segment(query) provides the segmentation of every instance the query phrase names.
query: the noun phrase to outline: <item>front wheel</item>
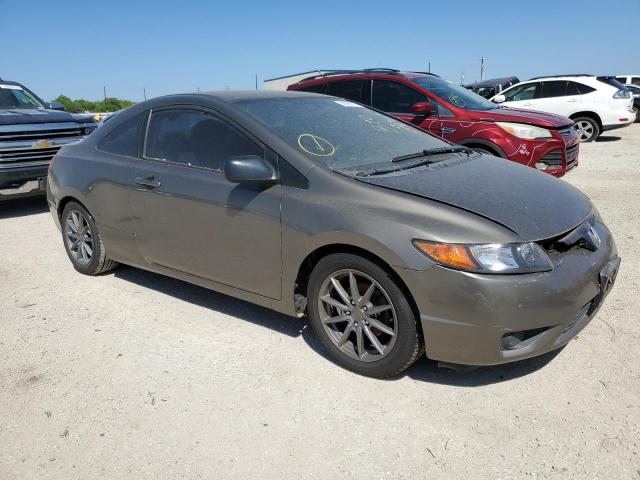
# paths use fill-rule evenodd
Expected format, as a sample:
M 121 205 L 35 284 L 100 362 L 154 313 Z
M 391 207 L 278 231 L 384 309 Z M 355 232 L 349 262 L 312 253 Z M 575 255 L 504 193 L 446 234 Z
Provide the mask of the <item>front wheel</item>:
M 308 293 L 308 312 L 314 331 L 334 361 L 340 365 L 359 374 L 380 378 L 390 377 L 398 374 L 410 366 L 422 352 L 423 344 L 414 313 L 405 295 L 389 273 L 374 263 L 362 257 L 349 254 L 332 254 L 319 261 L 310 275 Z
M 589 117 L 580 117 L 575 119 L 574 118 L 574 122 L 581 142 L 591 142 L 597 139 L 600 134 L 600 129 L 598 123 L 593 119 Z

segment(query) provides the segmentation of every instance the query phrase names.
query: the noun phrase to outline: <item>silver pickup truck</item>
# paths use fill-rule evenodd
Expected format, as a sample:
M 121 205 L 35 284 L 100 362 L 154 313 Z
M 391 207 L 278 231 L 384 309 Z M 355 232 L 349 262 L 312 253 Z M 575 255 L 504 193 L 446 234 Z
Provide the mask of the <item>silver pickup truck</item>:
M 32 195 L 40 195 L 46 193 L 46 179 L 49 163 L 62 145 L 80 140 L 97 128 L 97 124 L 92 116 L 71 114 L 63 111 L 65 106 L 56 102 L 46 103 L 28 89 L 19 83 L 0 79 L 0 200 Z

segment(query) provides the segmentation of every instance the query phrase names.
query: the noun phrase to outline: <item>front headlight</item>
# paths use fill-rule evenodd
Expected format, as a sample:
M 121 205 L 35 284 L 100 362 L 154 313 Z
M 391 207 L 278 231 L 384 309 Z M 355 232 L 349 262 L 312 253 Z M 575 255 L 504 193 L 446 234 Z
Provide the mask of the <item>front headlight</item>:
M 496 122 L 497 125 L 512 135 L 522 139 L 534 139 L 551 138 L 552 136 L 549 130 L 547 129 L 531 125 L 517 123 L 503 122 Z
M 416 248 L 440 265 L 460 270 L 479 273 L 509 274 L 543 272 L 553 270 L 553 265 L 544 250 L 537 243 L 503 244 L 460 244 L 442 243 L 414 240 L 413 243 Z

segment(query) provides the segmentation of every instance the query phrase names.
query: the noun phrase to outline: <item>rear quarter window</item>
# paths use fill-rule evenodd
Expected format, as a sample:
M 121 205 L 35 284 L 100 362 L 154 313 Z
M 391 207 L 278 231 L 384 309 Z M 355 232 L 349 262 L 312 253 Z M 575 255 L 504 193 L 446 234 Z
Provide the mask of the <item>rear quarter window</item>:
M 315 84 L 317 85 L 312 85 L 301 88 L 296 89 L 297 91 L 301 91 L 315 93 L 323 93 L 325 89 L 325 84 Z
M 102 151 L 113 154 L 134 157 L 139 156 L 139 150 L 143 129 L 148 113 L 147 111 L 142 113 L 122 122 L 110 132 L 97 144 L 97 148 Z
M 363 84 L 362 80 L 353 80 L 351 81 L 340 81 L 328 83 L 326 86 L 325 94 L 340 97 L 362 103 Z

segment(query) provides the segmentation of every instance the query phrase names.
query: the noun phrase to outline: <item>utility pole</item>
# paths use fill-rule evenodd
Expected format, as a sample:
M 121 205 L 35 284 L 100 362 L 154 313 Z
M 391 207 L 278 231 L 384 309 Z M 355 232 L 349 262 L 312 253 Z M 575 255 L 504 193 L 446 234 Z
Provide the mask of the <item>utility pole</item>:
M 431 63 L 432 62 L 428 61 L 428 73 L 431 73 Z
M 106 86 L 103 86 L 103 90 L 104 100 L 106 101 L 107 96 L 106 95 Z
M 255 74 L 255 89 L 258 90 L 258 76 L 259 75 Z
M 146 89 L 147 88 L 143 87 L 144 100 L 146 101 L 147 100 Z
M 481 57 L 480 62 L 481 62 L 480 67 L 480 81 L 483 81 L 484 79 L 484 64 L 485 58 L 483 57 Z
M 464 83 L 464 72 L 461 72 L 460 83 L 460 85 L 463 85 Z

